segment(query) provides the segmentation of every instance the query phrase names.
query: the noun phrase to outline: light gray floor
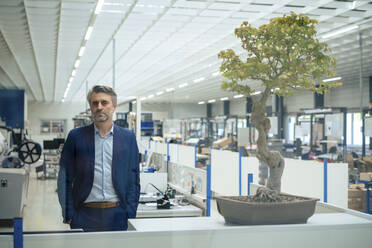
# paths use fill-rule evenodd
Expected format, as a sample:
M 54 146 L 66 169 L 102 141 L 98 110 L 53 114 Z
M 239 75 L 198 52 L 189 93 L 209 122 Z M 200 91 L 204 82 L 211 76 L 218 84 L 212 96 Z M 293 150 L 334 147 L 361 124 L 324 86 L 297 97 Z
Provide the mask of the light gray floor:
M 34 168 L 31 169 L 30 177 L 28 194 L 23 214 L 23 225 L 24 231 L 34 231 L 69 230 L 69 225 L 64 224 L 62 221 L 61 209 L 58 200 L 57 193 L 55 192 L 57 185 L 56 179 L 38 180 Z M 212 201 L 211 207 L 211 216 L 215 216 L 219 215 L 217 210 L 215 201 Z M 1 228 L 1 231 L 11 231 L 14 229 L 8 228 Z
M 65 230 L 70 227 L 62 222 L 61 208 L 59 204 L 57 194 L 55 191 L 57 187 L 57 181 L 54 179 L 39 180 L 36 178 L 36 174 L 33 169 L 30 174 L 30 180 L 27 200 L 26 205 L 24 209 L 24 214 L 23 219 L 24 223 L 24 231 L 47 230 Z

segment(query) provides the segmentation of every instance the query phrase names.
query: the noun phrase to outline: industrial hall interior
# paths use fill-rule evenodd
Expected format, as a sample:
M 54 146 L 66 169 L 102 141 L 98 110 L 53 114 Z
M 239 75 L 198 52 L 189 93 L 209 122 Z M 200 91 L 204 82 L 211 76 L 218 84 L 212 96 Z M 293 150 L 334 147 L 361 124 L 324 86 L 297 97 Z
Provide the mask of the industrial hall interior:
M 252 246 L 285 248 L 298 247 L 372 247 L 372 0 L 59 0 L 0 0 L 0 248 L 7 248 L 156 247 L 169 248 L 210 247 L 216 248 Z

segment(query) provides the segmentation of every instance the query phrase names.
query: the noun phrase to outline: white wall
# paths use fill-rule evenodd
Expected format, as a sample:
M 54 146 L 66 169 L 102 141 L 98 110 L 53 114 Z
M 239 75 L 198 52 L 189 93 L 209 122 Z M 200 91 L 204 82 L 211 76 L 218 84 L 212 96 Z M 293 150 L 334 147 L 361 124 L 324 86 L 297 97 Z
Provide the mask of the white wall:
M 360 91 L 359 84 L 345 84 L 341 87 L 333 89 L 325 95 L 325 105 L 332 107 L 341 107 L 354 108 L 358 109 L 360 106 Z M 363 107 L 368 107 L 369 101 L 369 85 L 368 80 L 364 80 L 363 85 L 363 92 L 362 97 L 363 101 Z
M 224 103 L 222 102 L 217 102 L 212 104 L 212 116 L 219 116 L 224 115 L 224 109 L 223 107 Z M 231 102 L 230 103 L 231 105 Z
M 244 115 L 245 117 L 246 109 L 246 98 L 244 97 L 237 100 L 233 101 L 230 102 L 230 115 Z
M 120 112 L 129 112 L 129 103 L 123 103 L 125 104 L 121 104 L 117 106 L 117 110 L 115 111 Z
M 166 119 L 168 119 L 168 112 L 166 109 L 162 109 L 162 107 L 167 107 L 165 106 L 161 106 L 155 107 L 156 109 L 156 111 L 148 110 L 144 109 L 142 104 L 142 113 L 152 113 L 152 116 L 153 120 L 159 120 L 163 121 Z M 129 103 L 125 103 L 117 106 L 116 112 L 129 112 Z M 135 111 L 136 109 L 136 105 L 132 105 L 132 111 Z
M 149 112 L 155 113 L 154 114 L 152 119 L 156 119 L 156 115 L 163 119 L 165 118 L 172 119 L 181 119 L 195 117 L 206 117 L 206 105 L 199 105 L 196 103 L 150 103 L 142 102 L 142 113 Z M 134 105 L 135 110 L 136 105 Z
M 314 94 L 310 91 L 303 91 L 297 95 L 290 97 L 288 97 L 284 98 L 284 102 L 285 108 L 287 113 L 300 112 L 302 111 L 299 109 L 308 108 L 314 108 Z
M 85 110 L 85 103 L 45 103 L 41 102 L 29 101 L 28 104 L 28 132 L 33 140 L 40 143 L 42 145 L 44 139 L 50 140 L 58 136 L 56 134 L 52 134 L 46 135 L 40 133 L 40 120 L 45 119 L 45 120 L 52 119 L 62 120 L 66 120 L 65 125 L 65 131 L 64 138 L 73 127 L 73 122 L 72 118 L 76 115 Z

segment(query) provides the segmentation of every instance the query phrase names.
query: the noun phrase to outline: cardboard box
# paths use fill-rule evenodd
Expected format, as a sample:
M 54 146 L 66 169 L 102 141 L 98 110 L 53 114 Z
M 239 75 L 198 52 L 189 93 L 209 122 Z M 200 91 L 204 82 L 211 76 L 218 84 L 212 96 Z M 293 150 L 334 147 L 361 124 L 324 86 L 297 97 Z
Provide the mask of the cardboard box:
M 349 189 L 364 189 L 365 187 L 366 186 L 362 183 L 358 184 L 353 184 L 349 186 Z
M 351 209 L 359 211 L 365 211 L 365 206 L 364 208 L 363 201 L 359 198 L 354 198 L 350 199 L 349 197 L 348 202 L 348 208 Z
M 364 194 L 365 194 L 365 191 L 364 191 L 360 189 L 354 188 L 356 189 L 350 188 L 348 190 L 348 198 L 350 199 L 354 198 L 358 198 L 362 199 Z
M 348 194 L 348 208 L 359 211 L 364 212 L 366 212 L 366 200 L 367 196 L 366 192 L 367 192 L 364 186 L 364 184 L 355 184 L 350 186 L 349 185 Z M 372 210 L 372 197 L 370 197 L 370 210 Z
M 370 156 L 365 156 L 363 160 L 363 164 L 360 165 L 361 168 L 360 169 L 358 164 L 358 168 L 360 172 L 372 172 L 372 157 Z
M 207 155 L 210 154 L 210 148 L 208 147 L 204 147 L 202 148 L 201 149 L 201 154 Z
M 231 136 L 229 137 L 218 140 L 214 142 L 213 143 L 213 147 L 216 148 L 223 148 L 227 146 L 231 143 L 232 143 L 233 139 Z M 234 136 L 234 142 L 236 142 L 236 138 Z
M 363 160 L 368 163 L 372 164 L 372 156 L 365 156 Z
M 369 181 L 371 181 L 372 179 L 372 172 L 361 172 L 360 175 L 360 180 Z

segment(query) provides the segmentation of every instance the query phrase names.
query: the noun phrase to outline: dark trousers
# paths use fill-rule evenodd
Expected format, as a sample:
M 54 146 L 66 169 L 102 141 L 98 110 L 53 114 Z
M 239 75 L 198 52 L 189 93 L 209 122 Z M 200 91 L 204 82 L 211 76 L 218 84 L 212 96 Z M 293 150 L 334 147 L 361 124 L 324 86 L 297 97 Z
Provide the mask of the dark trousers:
M 110 208 L 97 208 L 83 207 L 79 209 L 75 210 L 75 212 L 70 225 L 71 229 L 82 229 L 87 232 L 100 231 L 120 231 L 127 230 L 128 226 L 127 219 L 127 214 L 125 210 L 120 206 Z

